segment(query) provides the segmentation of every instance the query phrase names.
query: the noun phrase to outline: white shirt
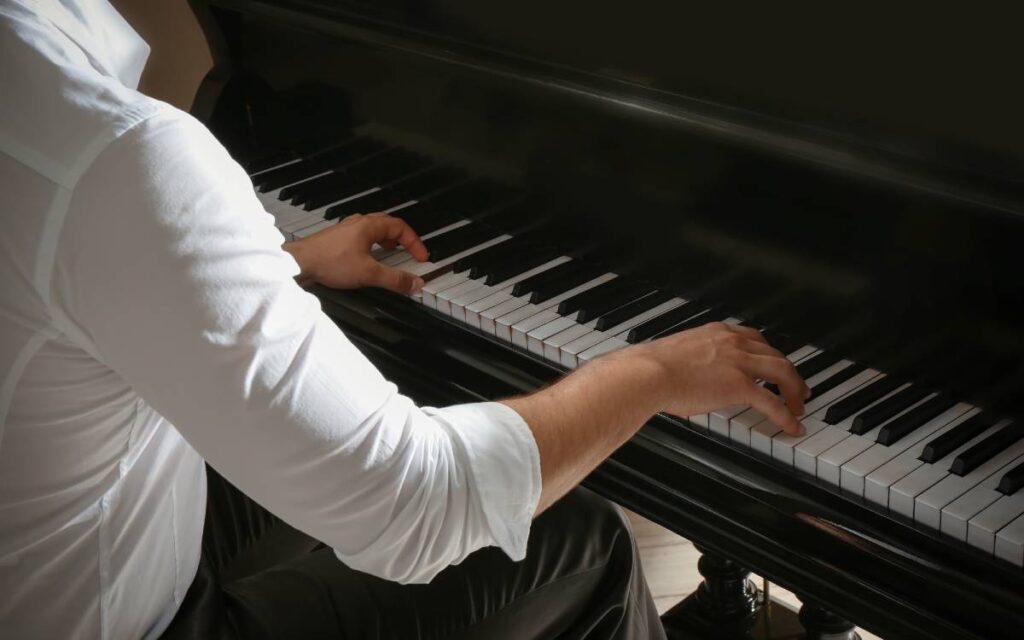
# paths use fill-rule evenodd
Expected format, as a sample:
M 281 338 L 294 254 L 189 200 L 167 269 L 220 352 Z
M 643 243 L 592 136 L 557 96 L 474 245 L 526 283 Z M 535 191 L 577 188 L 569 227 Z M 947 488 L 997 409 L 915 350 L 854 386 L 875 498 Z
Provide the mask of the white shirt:
M 294 283 L 297 268 L 243 171 L 200 123 L 178 110 L 133 91 L 149 49 L 104 0 L 53 1 L 0 0 L 0 493 L 0 637 L 136 637 L 160 635 L 176 611 L 198 567 L 205 500 L 204 459 L 255 500 L 294 526 L 332 546 L 347 565 L 393 580 L 420 583 L 483 546 L 498 545 L 512 558 L 521 560 L 541 485 L 538 450 L 527 425 L 512 409 L 495 402 L 420 410 L 383 377 L 321 311 L 317 300 Z

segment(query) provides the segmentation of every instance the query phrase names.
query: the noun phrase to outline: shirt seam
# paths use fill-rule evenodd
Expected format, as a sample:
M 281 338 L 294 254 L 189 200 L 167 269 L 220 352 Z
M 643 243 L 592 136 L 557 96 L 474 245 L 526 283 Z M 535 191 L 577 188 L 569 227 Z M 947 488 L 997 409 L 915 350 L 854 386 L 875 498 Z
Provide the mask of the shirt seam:
M 64 180 L 57 180 L 52 176 L 43 175 L 54 182 L 57 192 L 43 223 L 43 233 L 40 239 L 33 280 L 34 288 L 54 324 L 59 314 L 54 313 L 51 288 L 53 273 L 56 263 L 56 253 L 73 193 L 81 178 L 107 148 L 140 125 L 162 112 L 160 103 L 147 102 L 136 107 L 124 110 L 125 124 L 105 128 L 88 143 L 79 160 L 71 166 Z M 16 156 L 12 156 L 25 166 L 37 170 Z

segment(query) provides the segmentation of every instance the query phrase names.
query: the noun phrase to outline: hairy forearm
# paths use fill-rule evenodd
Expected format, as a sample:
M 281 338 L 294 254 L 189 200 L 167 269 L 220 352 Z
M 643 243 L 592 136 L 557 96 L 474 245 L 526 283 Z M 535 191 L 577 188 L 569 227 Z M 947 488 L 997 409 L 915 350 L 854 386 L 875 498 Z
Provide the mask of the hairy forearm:
M 531 428 L 539 450 L 543 487 L 537 510 L 538 514 L 574 487 L 601 462 L 630 438 L 658 409 L 664 383 L 664 371 L 654 359 L 645 357 L 640 349 L 628 349 L 591 362 L 553 385 L 529 395 L 502 401 L 518 412 Z

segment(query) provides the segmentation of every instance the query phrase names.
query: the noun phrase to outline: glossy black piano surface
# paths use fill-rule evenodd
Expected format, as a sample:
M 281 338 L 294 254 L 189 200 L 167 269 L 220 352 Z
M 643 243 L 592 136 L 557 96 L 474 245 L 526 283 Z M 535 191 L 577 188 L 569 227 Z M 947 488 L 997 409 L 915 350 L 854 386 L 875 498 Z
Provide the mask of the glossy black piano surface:
M 766 329 L 820 387 L 821 425 L 883 444 L 933 446 L 934 462 L 993 478 L 986 496 L 1013 497 L 1019 487 L 1024 406 L 1019 248 L 1024 240 L 1024 138 L 1015 117 L 1024 105 L 997 72 L 1012 69 L 1009 41 L 963 35 L 957 60 L 936 29 L 921 36 L 907 56 L 898 15 L 855 50 L 846 30 L 806 27 L 838 16 L 753 15 L 741 27 L 713 9 L 681 14 L 676 4 L 651 1 L 613 10 L 581 3 L 548 4 L 255 2 L 196 2 L 218 61 L 195 108 L 250 172 L 283 231 L 300 234 L 337 217 L 419 201 L 396 211 L 425 233 L 435 261 L 452 260 L 429 304 L 378 292 L 317 292 L 330 316 L 411 396 L 433 405 L 534 390 L 595 353 L 530 327 L 503 337 L 473 304 L 483 299 L 552 302 L 548 319 L 586 344 L 587 332 L 615 326 L 624 345 L 711 319 L 741 320 Z M 587 481 L 593 488 L 887 637 L 1016 637 L 1024 626 L 1024 577 L 1019 565 L 927 526 L 870 500 L 867 480 L 838 480 L 863 450 L 812 459 L 821 471 L 803 472 L 796 444 L 777 449 L 774 433 L 743 422 L 743 415 L 691 421 L 658 416 Z M 689 302 L 632 325 L 629 319 L 679 296 Z M 610 271 L 619 283 L 593 283 L 590 293 L 568 291 Z M 945 30 L 958 26 L 952 16 L 936 15 Z M 550 266 L 558 255 L 584 267 Z

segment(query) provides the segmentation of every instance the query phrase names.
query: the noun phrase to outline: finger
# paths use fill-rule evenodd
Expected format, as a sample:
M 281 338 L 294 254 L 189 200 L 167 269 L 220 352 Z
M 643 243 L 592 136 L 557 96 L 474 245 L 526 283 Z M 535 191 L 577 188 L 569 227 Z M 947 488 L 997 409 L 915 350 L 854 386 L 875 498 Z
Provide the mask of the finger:
M 768 344 L 768 343 L 761 331 L 753 327 L 742 325 L 728 325 L 731 329 L 749 339 Z
M 383 249 L 388 250 L 392 250 L 396 248 L 398 242 L 391 240 L 387 239 L 383 239 L 378 241 L 378 243 Z
M 417 260 L 422 262 L 427 260 L 429 252 L 416 232 L 404 220 L 386 215 L 378 216 L 372 215 L 364 218 L 370 237 L 370 241 L 379 243 L 384 240 L 391 240 L 399 243 Z
M 749 354 L 740 360 L 739 365 L 742 370 L 753 378 L 760 378 L 776 384 L 790 411 L 797 416 L 804 415 L 804 401 L 806 385 L 797 373 L 791 362 L 782 357 Z
M 362 280 L 361 285 L 384 288 L 405 295 L 417 293 L 423 288 L 424 282 L 422 278 L 401 270 L 386 266 L 373 260 L 367 267 L 367 274 Z
M 758 385 L 751 385 L 747 402 L 755 409 L 788 434 L 795 436 L 804 435 L 804 428 L 787 406 L 782 402 L 780 398 L 770 391 Z
M 746 339 L 743 344 L 743 349 L 750 353 L 781 358 L 785 358 L 785 355 L 775 348 L 769 345 L 768 343 L 751 339 Z

